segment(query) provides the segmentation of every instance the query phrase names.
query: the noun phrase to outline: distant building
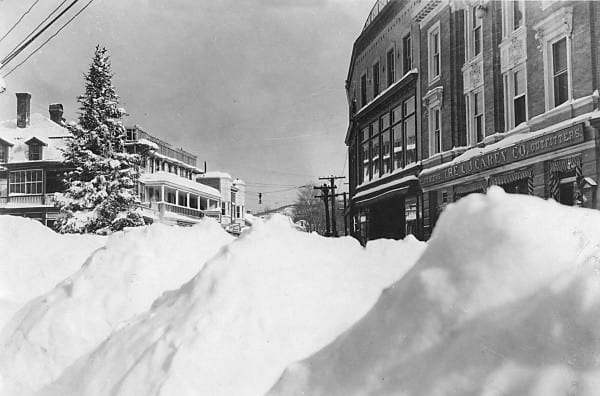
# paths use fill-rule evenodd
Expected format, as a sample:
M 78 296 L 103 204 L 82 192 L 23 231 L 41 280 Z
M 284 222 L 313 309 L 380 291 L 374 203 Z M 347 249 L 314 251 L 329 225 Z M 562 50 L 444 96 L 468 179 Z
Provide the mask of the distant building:
M 244 225 L 245 201 L 245 183 L 239 179 L 235 179 L 229 174 L 225 172 L 211 171 L 199 175 L 195 178 L 198 182 L 216 189 L 220 192 L 221 204 L 219 216 L 218 216 L 221 223 L 225 228 L 237 233 Z
M 149 220 L 168 224 L 191 225 L 198 222 L 205 216 L 215 217 L 220 220 L 219 209 L 221 205 L 221 192 L 214 188 L 197 182 L 195 178 L 205 172 L 195 166 L 197 161 L 196 156 L 182 149 L 174 148 L 168 143 L 148 133 L 138 125 L 127 127 L 126 147 L 129 152 L 139 154 L 142 158 L 142 165 L 140 169 L 140 180 L 139 192 L 144 216 Z
M 425 239 L 429 237 L 441 213 L 447 205 L 473 192 L 485 192 L 492 185 L 501 186 L 505 191 L 554 199 L 564 204 L 600 209 L 597 193 L 600 164 L 598 143 L 600 135 L 600 32 L 596 22 L 600 17 L 600 3 L 594 1 L 378 0 L 373 8 L 361 33 L 355 42 L 347 81 L 350 121 L 346 139 L 349 150 L 350 201 L 347 214 L 353 222 L 353 235 L 365 241 L 379 237 L 400 238 L 410 233 Z
M 62 105 L 53 103 L 49 108 L 50 119 L 40 114 L 30 114 L 31 98 L 30 93 L 17 93 L 17 119 L 0 123 L 0 214 L 18 215 L 35 219 L 49 226 L 53 226 L 59 212 L 54 206 L 53 196 L 55 192 L 63 191 L 62 175 L 65 170 L 61 151 L 72 134 L 63 126 Z

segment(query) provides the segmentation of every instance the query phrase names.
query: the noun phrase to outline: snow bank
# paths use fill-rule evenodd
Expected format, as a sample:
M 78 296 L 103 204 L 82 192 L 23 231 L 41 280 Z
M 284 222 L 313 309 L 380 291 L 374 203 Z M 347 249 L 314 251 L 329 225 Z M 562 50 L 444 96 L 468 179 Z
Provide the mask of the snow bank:
M 98 348 L 69 367 L 57 381 L 38 394 L 45 395 L 254 395 L 265 394 L 288 364 L 309 355 L 333 340 L 338 334 L 348 328 L 371 308 L 384 288 L 400 278 L 416 260 L 425 246 L 411 237 L 404 242 L 390 241 L 375 241 L 365 250 L 352 238 L 329 239 L 294 230 L 288 218 L 275 216 L 267 222 L 255 222 L 253 227 L 209 261 L 198 275 L 178 290 L 167 294 L 154 303 L 152 309 L 112 335 Z M 122 251 L 114 270 L 131 260 L 136 248 L 128 252 Z M 178 260 L 190 259 L 178 249 L 170 249 L 170 254 Z M 96 305 L 96 296 L 89 295 L 87 309 Z M 80 333 L 95 330 L 87 326 Z M 70 288 L 73 295 L 77 295 L 77 288 Z
M 44 226 L 38 221 L 21 217 L 2 215 L 0 221 L 0 330 L 22 304 L 54 287 L 58 283 L 80 268 L 85 259 L 96 249 L 104 245 L 106 238 L 98 236 L 80 235 L 61 235 Z
M 536 198 L 504 194 L 499 188 L 492 188 L 487 196 L 476 194 L 468 196 L 445 210 L 427 249 L 412 270 L 386 291 L 367 315 L 328 346 L 304 361 L 290 366 L 270 395 L 377 395 L 488 396 L 529 395 L 533 396 L 598 395 L 600 380 L 600 212 L 566 207 Z
M 158 224 L 147 227 L 131 229 L 111 235 L 106 242 L 106 247 L 97 251 L 85 262 L 82 268 L 46 294 L 39 297 L 27 304 L 6 326 L 0 336 L 0 393 L 14 395 L 30 390 L 35 390 L 53 380 L 80 356 L 92 350 L 128 319 L 149 309 L 152 303 L 163 291 L 179 287 L 199 271 L 207 260 L 232 239 L 214 220 L 208 219 L 191 228 L 170 227 Z M 40 232 L 33 238 L 44 246 L 55 240 Z M 22 232 L 12 238 L 15 244 L 24 243 L 27 239 Z M 28 266 L 30 257 L 23 257 L 24 251 L 16 252 Z M 49 257 L 60 256 L 58 249 L 46 253 Z M 68 250 L 75 247 L 63 245 L 63 249 Z M 78 246 L 73 253 L 80 251 Z

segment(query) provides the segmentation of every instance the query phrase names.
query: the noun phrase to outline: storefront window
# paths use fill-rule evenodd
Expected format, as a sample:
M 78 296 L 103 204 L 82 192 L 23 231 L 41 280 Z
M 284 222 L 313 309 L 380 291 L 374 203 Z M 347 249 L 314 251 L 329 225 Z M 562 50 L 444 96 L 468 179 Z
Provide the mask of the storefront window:
M 403 166 L 403 145 L 401 129 L 400 125 L 392 128 L 393 141 L 393 155 L 394 169 L 401 169 Z
M 372 153 L 371 159 L 372 171 L 371 178 L 378 178 L 380 170 L 380 153 L 379 134 L 372 139 L 371 143 Z
M 407 197 L 405 200 L 405 235 L 413 234 L 414 236 L 417 232 L 417 202 L 416 197 Z

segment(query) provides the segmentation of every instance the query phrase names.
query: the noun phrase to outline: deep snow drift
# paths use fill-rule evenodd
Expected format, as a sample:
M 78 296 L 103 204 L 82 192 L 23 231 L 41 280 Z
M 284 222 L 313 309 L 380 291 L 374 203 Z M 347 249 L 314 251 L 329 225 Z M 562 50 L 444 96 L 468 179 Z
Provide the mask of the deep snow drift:
M 270 395 L 312 395 L 497 396 L 520 395 L 543 396 L 597 396 L 600 388 L 600 212 L 566 207 L 536 198 L 504 194 L 499 188 L 492 188 L 486 196 L 474 194 L 445 209 L 427 249 L 418 262 L 403 278 L 387 290 L 367 315 L 330 345 L 303 362 L 291 365 Z
M 104 245 L 107 238 L 93 235 L 61 235 L 54 232 L 37 221 L 25 218 L 13 216 L 0 216 L 0 330 L 8 320 L 22 304 L 48 290 L 80 268 L 87 257 L 95 250 Z
M 52 290 L 28 303 L 6 326 L 0 335 L 0 391 L 9 395 L 19 394 L 27 390 L 35 390 L 56 378 L 64 368 L 71 364 L 79 357 L 95 348 L 107 337 L 135 315 L 147 311 L 155 300 L 166 290 L 177 288 L 198 272 L 209 258 L 216 254 L 220 248 L 234 240 L 213 220 L 207 219 L 192 228 L 170 227 L 158 224 L 147 227 L 131 229 L 111 235 L 106 242 L 105 248 L 96 251 L 85 263 L 81 269 L 70 276 Z M 51 240 L 64 238 L 63 249 L 77 252 L 80 248 L 64 235 Z M 46 241 L 48 236 L 36 228 L 35 241 Z M 17 244 L 32 236 L 13 237 Z M 81 257 L 80 265 L 86 259 Z
M 402 241 L 376 241 L 365 250 L 352 238 L 331 239 L 296 231 L 286 217 L 275 216 L 266 222 L 255 222 L 253 228 L 229 245 L 205 265 L 204 269 L 188 283 L 157 300 L 150 311 L 136 318 L 128 325 L 115 332 L 97 349 L 64 371 L 63 376 L 39 394 L 49 395 L 260 395 L 268 391 L 285 367 L 292 362 L 308 356 L 329 343 L 364 315 L 373 305 L 383 289 L 401 277 L 413 264 L 424 249 L 424 244 L 412 238 Z M 92 305 L 96 299 L 93 292 L 86 298 Z M 128 252 L 120 261 L 131 261 Z M 171 249 L 173 257 L 180 254 L 177 249 Z

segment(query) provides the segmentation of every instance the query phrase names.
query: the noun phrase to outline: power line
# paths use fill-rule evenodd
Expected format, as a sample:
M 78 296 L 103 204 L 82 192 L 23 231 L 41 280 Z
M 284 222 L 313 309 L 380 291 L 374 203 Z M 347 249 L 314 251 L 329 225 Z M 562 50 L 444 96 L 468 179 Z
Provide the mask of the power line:
M 35 6 L 39 1 L 40 0 L 35 0 L 33 4 L 31 5 L 27 11 L 25 11 L 13 26 L 0 38 L 0 43 L 14 30 L 25 17 Z
M 11 55 L 13 53 L 27 40 L 34 34 L 35 34 L 38 29 L 49 19 L 67 2 L 67 0 L 63 0 L 45 19 L 36 26 L 33 30 L 10 51 L 8 56 L 7 57 Z
M 51 26 L 71 8 L 80 0 L 72 0 L 74 1 L 70 4 L 60 13 L 47 24 L 41 30 L 35 34 L 21 46 L 17 50 L 10 54 L 1 61 L 0 62 L 0 69 L 5 66 L 27 47 L 38 37 Z
M 50 41 L 55 37 L 68 25 L 88 7 L 94 0 L 89 0 L 89 2 L 72 17 L 52 35 L 38 47 L 28 56 L 24 60 L 18 64 L 5 75 L 3 76 L 6 77 L 9 75 L 19 67 L 22 65 L 36 53 L 41 49 Z M 75 2 L 77 1 L 79 0 L 75 0 Z

